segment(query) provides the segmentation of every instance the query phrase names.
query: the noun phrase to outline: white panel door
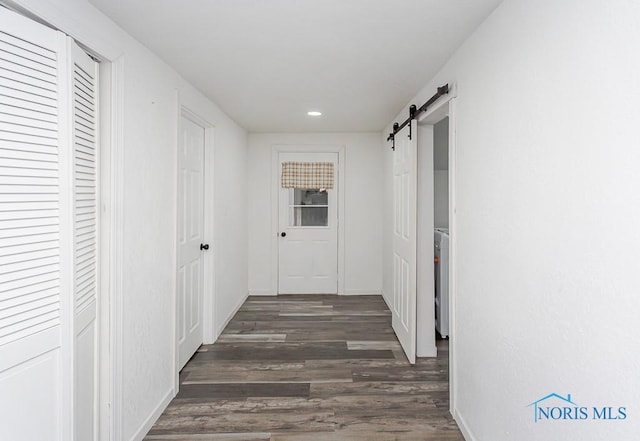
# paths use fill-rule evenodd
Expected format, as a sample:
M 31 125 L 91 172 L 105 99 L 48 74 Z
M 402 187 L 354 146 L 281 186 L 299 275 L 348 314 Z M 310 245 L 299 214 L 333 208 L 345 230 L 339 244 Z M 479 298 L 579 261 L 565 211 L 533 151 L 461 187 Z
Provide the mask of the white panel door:
M 337 294 L 338 271 L 337 250 L 338 216 L 337 210 L 338 188 L 338 153 L 279 153 L 279 173 L 277 181 L 279 188 L 279 249 L 279 269 L 278 294 Z M 283 162 L 334 162 L 334 188 L 329 190 L 321 189 L 283 189 L 280 185 L 280 177 Z
M 204 161 L 205 129 L 183 115 L 181 119 L 181 143 L 179 147 L 178 207 L 178 334 L 179 370 L 183 367 L 203 342 L 203 253 L 208 246 L 204 241 Z
M 96 439 L 97 391 L 97 285 L 97 254 L 98 220 L 97 185 L 98 181 L 97 120 L 97 64 L 79 47 L 69 38 L 70 79 L 72 95 L 73 146 L 74 218 L 74 391 L 74 440 L 81 441 Z
M 416 351 L 416 269 L 417 239 L 416 235 L 417 203 L 417 124 L 414 119 L 411 123 L 412 139 L 409 139 L 409 124 L 395 135 L 395 150 L 393 154 L 393 190 L 394 210 L 393 233 L 393 293 L 392 326 L 410 363 L 415 363 Z
M 71 207 L 64 191 L 71 184 L 61 170 L 69 158 L 68 143 L 64 143 L 61 129 L 66 122 L 60 109 L 67 105 L 65 64 L 66 40 L 64 35 L 0 7 L 0 372 L 0 439 L 13 441 L 52 440 L 70 439 L 68 396 L 69 380 L 66 370 L 68 356 L 63 351 L 62 325 L 70 322 L 67 307 L 72 290 L 69 267 L 71 252 L 68 224 Z

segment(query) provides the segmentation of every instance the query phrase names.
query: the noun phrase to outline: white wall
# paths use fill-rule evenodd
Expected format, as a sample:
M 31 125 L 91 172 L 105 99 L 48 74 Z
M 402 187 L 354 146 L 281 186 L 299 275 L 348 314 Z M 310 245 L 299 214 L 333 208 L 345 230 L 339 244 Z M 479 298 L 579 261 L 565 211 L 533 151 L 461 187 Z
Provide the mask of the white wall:
M 122 433 L 114 436 L 121 440 L 141 439 L 173 393 L 174 382 L 173 361 L 174 336 L 171 325 L 175 312 L 176 159 L 178 100 L 215 126 L 215 204 L 213 248 L 217 268 L 216 279 L 216 322 L 221 325 L 247 294 L 246 132 L 225 115 L 219 108 L 196 91 L 171 68 L 120 29 L 84 0 L 25 0 L 18 2 L 91 48 L 110 58 L 124 57 L 124 132 L 124 167 L 123 236 L 123 326 L 122 330 L 123 360 Z
M 640 431 L 637 409 L 640 405 L 640 327 L 637 320 L 640 313 L 640 191 L 640 150 L 638 146 L 640 46 L 640 3 L 631 1 L 558 0 L 506 0 L 466 42 L 440 72 L 410 103 L 423 104 L 441 84 L 457 82 L 456 116 L 457 152 L 456 175 L 457 298 L 455 312 L 457 327 L 451 332 L 456 362 L 456 416 L 470 441 L 632 440 Z M 625 421 L 546 421 L 534 423 L 533 410 L 526 405 L 550 393 L 569 394 L 581 406 L 626 406 L 631 414 Z M 385 214 L 385 294 L 390 295 L 390 218 Z M 384 146 L 386 213 L 390 213 L 390 149 Z M 396 120 L 409 114 L 406 108 Z
M 434 142 L 434 170 L 448 170 L 448 154 L 449 132 L 449 118 L 445 117 L 444 119 L 434 124 L 433 134 Z
M 249 182 L 248 191 L 249 223 L 248 227 L 249 245 L 249 290 L 251 294 L 264 295 L 275 295 L 273 287 L 277 281 L 272 274 L 272 235 L 277 233 L 277 226 L 271 226 L 271 190 L 274 183 L 271 173 L 271 163 L 272 145 L 344 145 L 346 150 L 345 181 L 345 294 L 381 293 L 381 269 L 382 244 L 380 238 L 382 229 L 381 212 L 381 193 L 382 189 L 381 172 L 380 133 L 310 134 L 249 134 L 248 175 Z
M 439 228 L 448 228 L 449 224 L 448 181 L 448 170 L 434 170 L 434 227 Z
M 437 228 L 448 228 L 449 224 L 448 183 L 448 154 L 449 130 L 448 117 L 436 123 L 433 127 L 434 162 L 434 226 Z

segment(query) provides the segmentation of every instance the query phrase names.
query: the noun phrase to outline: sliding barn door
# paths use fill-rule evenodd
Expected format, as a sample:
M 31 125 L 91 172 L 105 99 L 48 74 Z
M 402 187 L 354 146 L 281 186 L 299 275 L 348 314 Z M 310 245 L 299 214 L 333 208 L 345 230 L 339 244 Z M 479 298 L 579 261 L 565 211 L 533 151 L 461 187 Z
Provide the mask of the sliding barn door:
M 411 129 L 408 125 L 395 135 L 395 150 L 393 154 L 393 193 L 394 211 L 393 234 L 393 293 L 392 326 L 410 363 L 414 364 L 416 355 L 416 286 L 417 276 L 416 272 L 417 248 L 416 226 L 417 216 L 417 121 L 411 120 Z
M 75 441 L 95 440 L 97 405 L 96 395 L 97 373 L 97 328 L 96 324 L 97 310 L 97 227 L 98 209 L 97 205 L 98 159 L 96 140 L 97 133 L 97 63 L 93 60 L 69 38 L 70 74 L 72 99 L 73 147 L 73 225 L 74 263 L 73 349 L 74 353 L 74 418 Z
M 67 353 L 63 346 L 63 324 L 65 320 L 66 297 L 73 289 L 67 268 L 62 265 L 71 252 L 64 224 L 68 222 L 69 200 L 62 189 L 68 186 L 61 173 L 63 157 L 61 102 L 69 102 L 63 95 L 65 39 L 63 35 L 0 7 L 0 306 L 0 439 L 13 441 L 52 440 L 69 440 L 68 414 L 69 385 L 64 366 Z

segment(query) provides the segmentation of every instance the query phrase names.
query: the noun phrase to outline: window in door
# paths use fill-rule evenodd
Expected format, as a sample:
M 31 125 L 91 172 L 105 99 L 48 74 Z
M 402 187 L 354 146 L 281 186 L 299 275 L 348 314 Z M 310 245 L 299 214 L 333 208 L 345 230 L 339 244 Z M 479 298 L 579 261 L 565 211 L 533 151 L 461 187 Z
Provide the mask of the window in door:
M 324 189 L 310 189 L 290 188 L 289 191 L 289 227 L 328 227 L 328 213 L 329 207 L 328 202 L 328 190 Z

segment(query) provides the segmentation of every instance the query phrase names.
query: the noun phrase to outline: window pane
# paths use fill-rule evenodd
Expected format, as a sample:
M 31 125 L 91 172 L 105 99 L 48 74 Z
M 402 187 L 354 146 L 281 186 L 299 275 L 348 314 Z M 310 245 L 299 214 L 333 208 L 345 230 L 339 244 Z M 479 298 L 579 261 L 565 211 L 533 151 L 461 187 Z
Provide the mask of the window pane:
M 293 207 L 290 211 L 290 226 L 328 226 L 328 207 Z
M 328 192 L 325 190 L 321 191 L 318 189 L 297 189 L 291 189 L 294 193 L 293 201 L 293 205 L 328 205 Z

